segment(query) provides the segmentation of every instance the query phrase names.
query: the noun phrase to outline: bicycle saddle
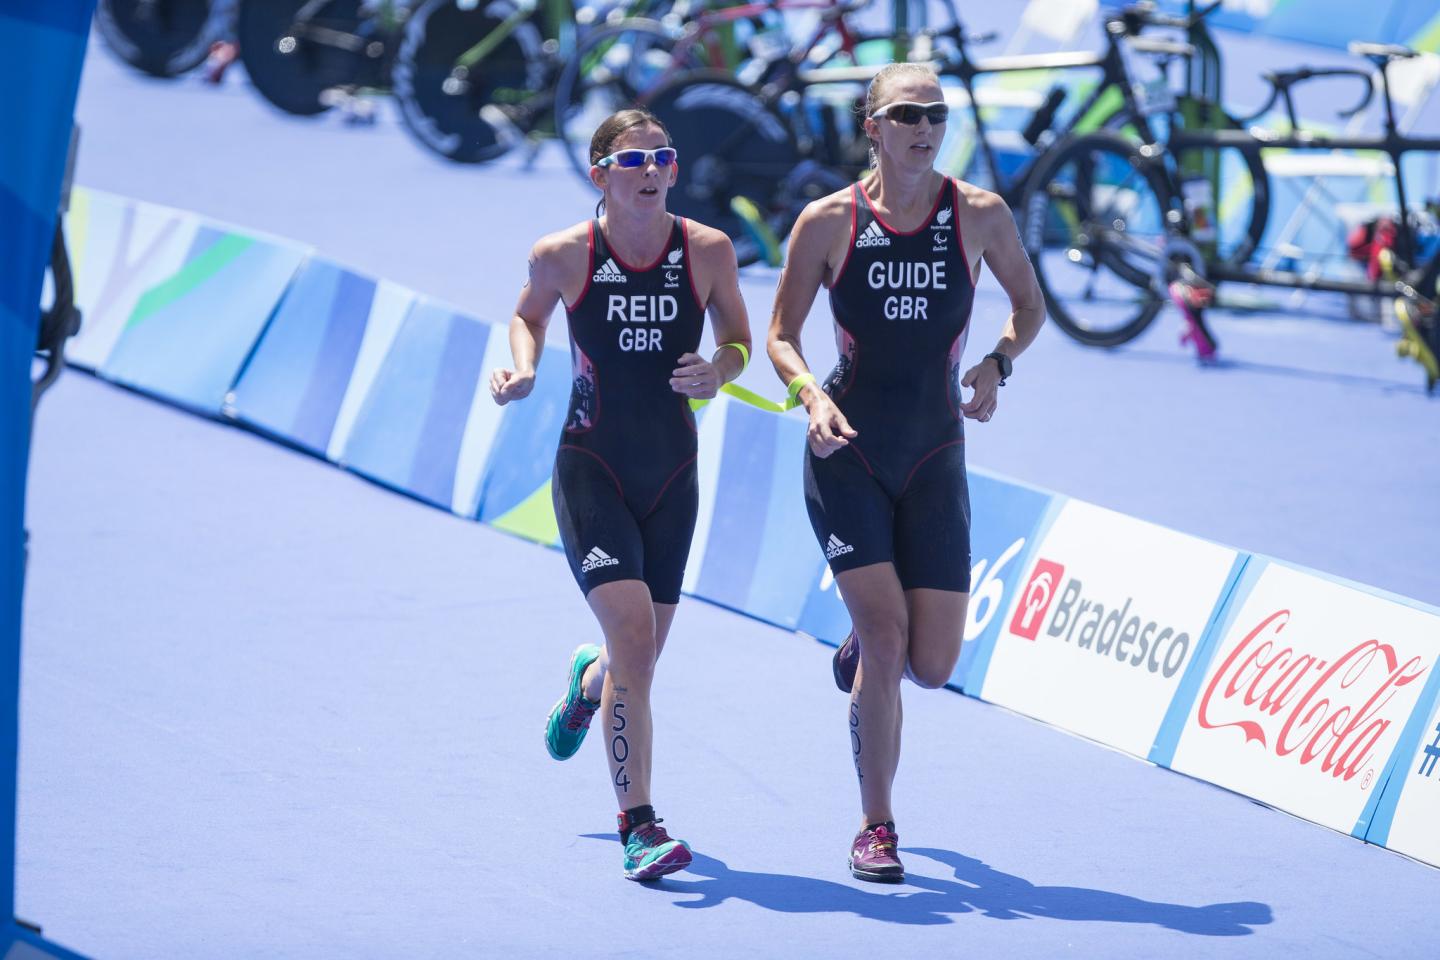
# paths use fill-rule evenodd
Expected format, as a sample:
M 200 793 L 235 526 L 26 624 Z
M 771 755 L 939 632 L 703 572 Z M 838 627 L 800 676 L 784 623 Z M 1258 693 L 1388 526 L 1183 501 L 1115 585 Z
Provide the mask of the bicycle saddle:
M 1348 44 L 1348 50 L 1352 55 L 1381 60 L 1407 59 L 1418 56 L 1418 52 L 1408 47 L 1402 45 L 1355 41 Z

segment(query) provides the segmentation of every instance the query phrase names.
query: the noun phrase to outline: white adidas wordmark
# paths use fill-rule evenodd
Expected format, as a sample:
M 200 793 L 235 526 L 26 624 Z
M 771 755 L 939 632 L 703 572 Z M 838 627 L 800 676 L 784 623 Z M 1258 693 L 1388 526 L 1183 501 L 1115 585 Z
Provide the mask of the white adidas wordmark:
M 853 545 L 849 545 L 842 542 L 837 536 L 832 533 L 827 541 L 825 553 L 827 560 L 831 560 L 854 551 Z
M 608 259 L 593 275 L 594 282 L 626 283 L 628 278 L 615 263 L 613 259 Z
M 872 220 L 857 240 L 855 245 L 857 249 L 870 247 L 891 246 L 891 239 L 883 231 L 877 221 Z
M 597 546 L 592 548 L 581 565 L 581 571 L 587 573 L 602 567 L 619 565 L 619 560 L 610 556 Z

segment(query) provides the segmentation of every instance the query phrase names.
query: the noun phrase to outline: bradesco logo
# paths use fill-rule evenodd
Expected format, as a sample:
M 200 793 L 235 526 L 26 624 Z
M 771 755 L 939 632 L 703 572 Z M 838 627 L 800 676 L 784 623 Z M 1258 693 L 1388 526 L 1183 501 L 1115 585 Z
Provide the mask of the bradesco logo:
M 1032 575 L 1023 592 L 1010 625 L 1010 632 L 1031 641 L 1035 641 L 1044 618 L 1064 573 L 1064 566 L 1042 558 L 1037 563 Z
M 1080 650 L 1092 651 L 1102 657 L 1113 656 L 1117 662 L 1171 678 L 1185 665 L 1192 640 L 1188 633 L 1140 615 L 1131 615 L 1134 597 L 1126 597 L 1119 608 L 1085 594 L 1083 582 L 1076 577 L 1065 578 L 1065 566 L 1040 558 L 1021 596 L 1010 625 L 1011 634 L 1032 641 L 1038 641 L 1042 627 L 1047 637 L 1060 639 Z
M 1330 661 L 1297 651 L 1280 638 L 1293 615 L 1290 609 L 1280 609 L 1262 619 L 1237 645 L 1211 677 L 1200 700 L 1196 718 L 1200 727 L 1209 731 L 1234 727 L 1243 732 L 1247 746 L 1252 741 L 1281 759 L 1292 757 L 1304 768 L 1320 758 L 1320 771 L 1347 782 L 1363 770 L 1371 769 L 1361 787 L 1366 789 L 1373 774 L 1374 749 L 1393 722 L 1407 720 L 1408 711 L 1385 709 L 1398 690 L 1418 680 L 1428 669 L 1418 655 L 1403 662 L 1392 645 L 1371 638 L 1352 646 Z

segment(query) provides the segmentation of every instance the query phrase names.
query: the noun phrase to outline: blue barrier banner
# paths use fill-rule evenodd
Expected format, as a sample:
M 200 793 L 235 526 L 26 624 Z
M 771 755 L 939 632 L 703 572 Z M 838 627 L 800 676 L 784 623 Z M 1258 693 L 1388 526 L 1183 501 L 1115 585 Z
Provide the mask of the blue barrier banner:
M 355 411 L 378 373 L 379 363 L 365 354 L 387 351 L 416 297 L 409 291 L 353 273 L 326 259 L 310 258 L 297 273 L 224 406 L 226 415 L 325 458 L 328 454 L 348 396 Z
M 537 366 L 535 383 L 530 396 L 503 408 L 483 472 L 482 486 L 478 498 L 478 519 L 498 528 L 551 546 L 559 543 L 551 496 L 550 482 L 556 451 L 569 409 L 571 389 L 571 358 L 560 348 L 546 348 Z M 486 368 L 511 367 L 512 359 L 503 327 L 496 328 L 502 338 L 495 343 L 495 360 Z M 495 409 L 487 391 L 485 402 Z
M 951 683 L 970 694 L 981 689 L 1003 625 L 1003 618 L 1023 584 L 1022 573 L 1028 568 L 1031 556 L 1064 498 L 974 469 L 969 472 L 972 535 L 971 540 L 972 581 L 963 646 Z
M 67 362 L 93 372 L 102 368 L 143 296 L 182 270 L 203 223 L 197 215 L 153 204 L 143 203 L 91 189 L 75 188 L 65 223 L 75 278 L 75 300 L 83 315 L 82 331 L 67 346 Z
M 691 550 L 691 564 L 699 564 L 693 595 L 787 628 L 796 627 L 809 589 L 825 560 L 814 540 L 804 502 L 802 472 L 807 422 L 798 416 L 785 416 L 731 401 L 722 424 L 707 422 L 701 430 L 724 429 L 718 475 L 710 491 L 703 493 L 713 504 L 704 551 Z
M 175 274 L 142 294 L 99 370 L 101 376 L 216 417 L 267 322 L 305 256 L 305 249 L 206 225 L 198 230 L 182 267 Z
M 949 684 L 969 692 L 980 688 L 1001 626 L 1001 618 L 1015 596 L 1036 541 L 1061 498 L 972 468 L 969 472 L 969 491 L 971 506 L 971 593 L 960 657 Z M 813 581 L 796 628 L 831 644 L 839 644 L 850 631 L 850 619 L 828 567 L 820 569 Z
M 492 327 L 432 301 L 415 303 L 389 348 L 364 399 L 339 462 L 358 473 L 447 510 L 453 507 L 457 478 L 468 421 L 482 388 L 481 380 Z

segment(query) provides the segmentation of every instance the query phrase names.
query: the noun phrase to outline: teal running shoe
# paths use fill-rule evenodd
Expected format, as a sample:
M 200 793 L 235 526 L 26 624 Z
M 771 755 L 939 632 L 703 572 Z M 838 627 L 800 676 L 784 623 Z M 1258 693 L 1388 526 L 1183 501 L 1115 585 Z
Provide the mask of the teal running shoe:
M 672 839 L 657 820 L 631 831 L 624 853 L 624 874 L 627 879 L 638 881 L 649 881 L 685 868 L 693 861 L 689 846 L 683 841 Z
M 569 667 L 569 682 L 566 694 L 553 707 L 547 719 L 545 739 L 548 752 L 555 760 L 564 760 L 574 755 L 582 744 L 599 703 L 586 698 L 582 691 L 582 678 L 589 665 L 598 659 L 601 652 L 599 646 L 588 644 L 579 647 L 572 656 Z

